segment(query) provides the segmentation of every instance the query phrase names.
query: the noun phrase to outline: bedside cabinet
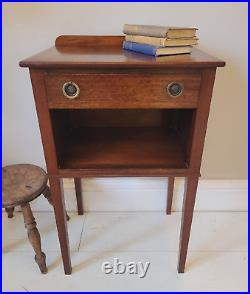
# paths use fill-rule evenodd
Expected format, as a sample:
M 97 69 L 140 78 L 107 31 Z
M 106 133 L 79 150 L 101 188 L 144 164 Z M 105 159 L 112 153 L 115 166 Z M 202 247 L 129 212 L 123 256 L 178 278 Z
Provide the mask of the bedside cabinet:
M 183 207 L 178 268 L 179 274 L 184 272 L 196 193 L 200 171 L 201 161 L 216 68 L 223 67 L 225 63 L 194 48 L 191 54 L 159 57 L 154 57 L 123 50 L 122 45 L 124 37 L 120 36 L 61 36 L 56 39 L 54 47 L 20 62 L 20 66 L 29 67 L 51 189 L 58 232 L 65 273 L 72 273 L 62 184 L 62 178 L 75 178 L 78 197 L 81 193 L 79 184 L 82 177 L 129 177 L 136 176 L 168 178 L 167 213 L 171 212 L 172 197 L 175 177 L 186 177 Z

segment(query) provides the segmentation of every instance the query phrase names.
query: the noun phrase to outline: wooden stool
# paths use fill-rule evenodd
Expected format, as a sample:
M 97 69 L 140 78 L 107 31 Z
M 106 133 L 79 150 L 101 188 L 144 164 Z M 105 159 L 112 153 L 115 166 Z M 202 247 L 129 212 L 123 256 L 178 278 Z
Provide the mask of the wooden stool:
M 27 230 L 29 240 L 35 252 L 35 260 L 43 274 L 47 273 L 46 260 L 46 255 L 42 252 L 41 245 L 41 240 L 39 232 L 36 226 L 36 223 L 29 202 L 36 198 L 42 194 L 44 195 L 51 205 L 53 205 L 49 187 L 47 185 L 48 178 L 46 172 L 39 167 L 28 164 L 19 164 L 15 165 L 7 166 L 2 169 L 2 207 L 4 207 L 7 213 L 9 218 L 13 218 L 14 206 L 21 206 L 24 219 L 25 226 Z M 66 219 L 69 219 L 68 215 Z

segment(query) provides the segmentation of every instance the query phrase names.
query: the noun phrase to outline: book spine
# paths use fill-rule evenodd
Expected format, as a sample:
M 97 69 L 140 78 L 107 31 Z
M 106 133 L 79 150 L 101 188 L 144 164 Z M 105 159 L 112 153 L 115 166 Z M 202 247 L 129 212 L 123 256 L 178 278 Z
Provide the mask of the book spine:
M 127 35 L 125 37 L 126 42 L 127 41 L 134 42 L 143 44 L 147 44 L 159 47 L 164 47 L 165 45 L 165 38 L 158 38 L 145 36 Z
M 124 41 L 123 44 L 123 49 L 129 50 L 142 53 L 149 55 L 156 56 L 157 47 L 150 45 L 146 44 L 142 44 L 126 41 Z
M 142 25 L 131 25 L 125 24 L 124 26 L 123 33 L 129 35 L 139 35 L 144 36 L 159 37 L 163 38 L 166 37 L 168 29 L 163 27 L 158 27 Z

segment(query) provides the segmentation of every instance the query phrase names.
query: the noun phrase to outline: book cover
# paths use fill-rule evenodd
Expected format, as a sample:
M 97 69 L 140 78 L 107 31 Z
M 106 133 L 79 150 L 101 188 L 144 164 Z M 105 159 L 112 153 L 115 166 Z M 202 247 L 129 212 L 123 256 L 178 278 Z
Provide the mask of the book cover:
M 145 44 L 140 44 L 132 42 L 124 41 L 123 44 L 123 49 L 131 50 L 134 51 L 142 53 L 149 55 L 156 56 L 156 53 L 157 47 L 151 45 Z
M 198 38 L 178 38 L 173 39 L 165 38 L 160 38 L 145 36 L 130 35 L 126 35 L 125 38 L 126 41 L 139 43 L 143 44 L 147 44 L 160 47 L 177 46 L 190 46 L 197 45 Z
M 152 45 L 135 43 L 134 42 L 124 41 L 123 44 L 123 49 L 129 50 L 145 54 L 154 56 L 169 55 L 182 54 L 191 52 L 191 48 L 190 46 L 174 47 L 157 47 Z
M 137 25 L 125 24 L 124 26 L 123 33 L 129 35 L 137 35 L 146 36 L 168 38 L 176 38 L 185 37 L 190 38 L 195 37 L 196 32 L 196 28 L 173 27 L 158 26 L 150 25 Z

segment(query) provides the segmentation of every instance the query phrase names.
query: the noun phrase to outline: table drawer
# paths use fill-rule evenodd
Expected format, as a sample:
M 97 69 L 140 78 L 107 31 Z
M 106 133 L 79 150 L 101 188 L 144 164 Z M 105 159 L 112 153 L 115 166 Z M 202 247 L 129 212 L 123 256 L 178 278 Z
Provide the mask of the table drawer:
M 46 87 L 48 102 L 50 108 L 196 108 L 198 100 L 200 84 L 200 74 L 119 74 L 61 74 L 47 74 L 45 78 Z

